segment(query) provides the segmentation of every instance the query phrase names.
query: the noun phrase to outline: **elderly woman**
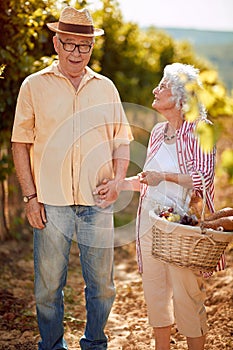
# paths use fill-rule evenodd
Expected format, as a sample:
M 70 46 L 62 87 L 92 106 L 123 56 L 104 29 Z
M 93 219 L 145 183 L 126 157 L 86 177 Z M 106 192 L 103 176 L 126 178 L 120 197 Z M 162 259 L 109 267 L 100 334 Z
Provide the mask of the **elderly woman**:
M 189 206 L 192 192 L 202 194 L 202 182 L 200 176 L 200 172 L 205 180 L 207 190 L 206 197 L 209 210 L 213 212 L 213 198 L 215 151 L 204 152 L 201 148 L 195 130 L 199 121 L 207 121 L 203 106 L 198 103 L 199 117 L 193 122 L 186 120 L 186 113 L 190 95 L 190 89 L 186 89 L 188 84 L 200 85 L 198 71 L 193 66 L 177 63 L 165 67 L 163 77 L 159 85 L 153 90 L 154 98 L 152 107 L 165 117 L 167 121 L 156 124 L 151 133 L 145 165 L 142 174 L 124 179 L 116 191 L 127 190 L 140 191 L 140 196 L 137 223 L 137 251 L 139 266 L 142 276 L 145 299 L 147 304 L 149 321 L 154 329 L 157 350 L 170 350 L 170 337 L 172 325 L 176 322 L 177 328 L 187 339 L 188 349 L 193 350 L 204 350 L 205 336 L 207 331 L 206 314 L 204 303 L 205 295 L 201 276 L 186 268 L 180 268 L 156 260 L 152 255 L 152 240 L 151 223 L 149 219 L 149 211 L 157 206 L 176 206 L 177 210 L 187 211 Z M 111 181 L 107 181 L 96 189 L 100 200 L 96 205 L 105 206 Z M 196 92 L 192 91 L 192 98 Z

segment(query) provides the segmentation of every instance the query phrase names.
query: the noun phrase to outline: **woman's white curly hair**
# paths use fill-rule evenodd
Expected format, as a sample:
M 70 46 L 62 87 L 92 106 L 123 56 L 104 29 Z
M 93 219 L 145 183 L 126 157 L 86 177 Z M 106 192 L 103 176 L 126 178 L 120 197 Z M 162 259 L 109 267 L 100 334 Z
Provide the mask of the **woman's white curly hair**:
M 171 88 L 173 98 L 176 103 L 176 107 L 184 109 L 189 99 L 190 95 L 190 91 L 187 90 L 187 84 L 196 84 L 199 88 L 203 87 L 199 78 L 199 69 L 195 68 L 191 65 L 179 63 L 172 63 L 174 64 L 167 65 L 164 69 L 164 73 L 163 78 L 166 82 Z M 198 106 L 201 119 L 202 118 L 206 118 L 206 111 L 204 105 L 199 101 L 198 102 Z M 192 90 L 192 97 L 195 93 L 195 90 Z M 197 95 L 197 99 L 198 101 L 198 97 Z

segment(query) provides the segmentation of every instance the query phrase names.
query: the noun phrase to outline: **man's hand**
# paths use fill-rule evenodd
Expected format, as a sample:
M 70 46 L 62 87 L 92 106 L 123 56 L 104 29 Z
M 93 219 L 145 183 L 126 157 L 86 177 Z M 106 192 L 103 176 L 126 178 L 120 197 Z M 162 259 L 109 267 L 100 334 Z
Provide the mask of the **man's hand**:
M 33 228 L 42 229 L 45 227 L 45 224 L 47 221 L 44 206 L 42 203 L 38 203 L 37 198 L 32 198 L 26 205 L 26 213 L 28 220 L 30 224 Z
M 104 179 L 100 185 L 96 187 L 95 191 L 93 192 L 94 198 L 95 196 L 96 205 L 102 208 L 106 208 L 117 200 L 119 193 L 118 189 L 118 185 L 119 181 L 114 180 Z

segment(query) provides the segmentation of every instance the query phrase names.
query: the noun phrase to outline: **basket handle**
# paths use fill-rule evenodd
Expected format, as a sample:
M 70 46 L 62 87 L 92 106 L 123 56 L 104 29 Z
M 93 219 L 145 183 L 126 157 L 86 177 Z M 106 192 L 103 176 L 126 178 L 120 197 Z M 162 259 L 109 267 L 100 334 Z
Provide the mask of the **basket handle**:
M 206 201 L 206 189 L 205 180 L 203 174 L 198 170 L 197 172 L 199 175 L 201 179 L 203 188 L 203 202 L 201 216 L 200 222 L 200 226 L 202 233 L 205 233 L 205 230 L 203 226 L 205 218 Z
M 206 240 L 206 239 L 210 241 L 210 243 L 213 243 L 211 244 L 216 245 L 216 242 L 209 236 L 207 235 L 203 237 L 198 239 L 192 246 L 191 251 L 192 252 L 194 251 L 196 247 L 199 243 L 201 241 L 204 239 Z M 201 232 L 204 233 L 206 232 Z

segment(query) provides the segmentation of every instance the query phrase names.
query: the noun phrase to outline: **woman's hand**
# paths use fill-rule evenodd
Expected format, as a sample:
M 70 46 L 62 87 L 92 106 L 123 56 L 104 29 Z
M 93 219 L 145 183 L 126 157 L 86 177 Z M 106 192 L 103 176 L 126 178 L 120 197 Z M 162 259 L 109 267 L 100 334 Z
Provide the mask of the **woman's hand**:
M 157 172 L 152 170 L 150 171 L 145 171 L 139 174 L 140 180 L 141 183 L 146 184 L 150 186 L 158 186 L 161 181 L 165 181 L 172 182 L 189 189 L 193 188 L 193 186 L 192 177 L 188 174 L 173 173 L 165 172 Z
M 139 174 L 140 182 L 144 184 L 146 184 L 150 186 L 158 186 L 161 181 L 165 180 L 164 174 L 159 172 L 153 171 L 144 171 Z

